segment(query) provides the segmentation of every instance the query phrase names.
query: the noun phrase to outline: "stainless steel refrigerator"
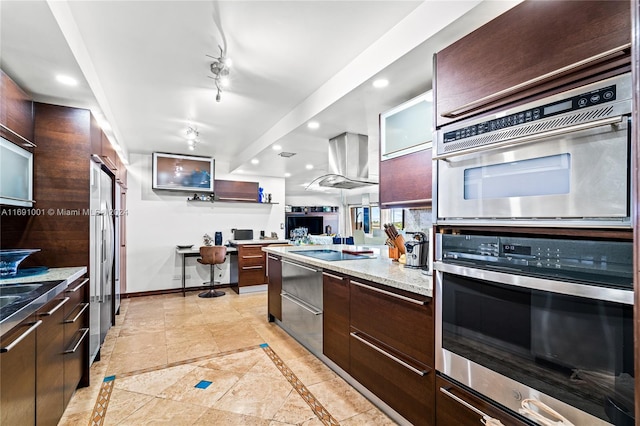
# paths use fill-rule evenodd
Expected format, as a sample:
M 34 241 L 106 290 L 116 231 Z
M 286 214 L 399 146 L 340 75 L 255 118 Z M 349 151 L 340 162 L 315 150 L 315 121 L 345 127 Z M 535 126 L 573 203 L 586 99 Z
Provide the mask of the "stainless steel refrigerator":
M 91 286 L 90 309 L 90 347 L 91 363 L 95 359 L 112 323 L 112 294 L 114 283 L 113 273 L 115 254 L 115 242 L 113 206 L 113 177 L 101 169 L 101 165 L 91 161 L 90 235 L 90 282 Z

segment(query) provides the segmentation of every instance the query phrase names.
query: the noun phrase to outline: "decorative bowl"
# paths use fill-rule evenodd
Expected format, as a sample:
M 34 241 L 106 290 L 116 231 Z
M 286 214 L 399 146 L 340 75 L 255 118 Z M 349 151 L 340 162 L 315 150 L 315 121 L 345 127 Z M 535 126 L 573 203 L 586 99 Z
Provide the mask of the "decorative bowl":
M 15 276 L 17 272 L 18 266 L 21 262 L 34 252 L 40 251 L 40 249 L 0 249 L 0 277 L 8 277 Z
M 180 249 L 189 249 L 193 247 L 193 244 L 189 245 L 177 245 L 177 248 Z

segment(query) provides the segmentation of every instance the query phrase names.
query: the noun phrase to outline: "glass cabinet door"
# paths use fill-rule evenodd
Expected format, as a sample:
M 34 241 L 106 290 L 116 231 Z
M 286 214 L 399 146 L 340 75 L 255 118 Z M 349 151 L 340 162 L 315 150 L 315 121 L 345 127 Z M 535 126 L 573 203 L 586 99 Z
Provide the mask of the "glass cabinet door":
M 381 157 L 382 161 L 431 147 L 433 127 L 433 115 L 432 92 L 429 91 L 381 114 L 380 119 Z

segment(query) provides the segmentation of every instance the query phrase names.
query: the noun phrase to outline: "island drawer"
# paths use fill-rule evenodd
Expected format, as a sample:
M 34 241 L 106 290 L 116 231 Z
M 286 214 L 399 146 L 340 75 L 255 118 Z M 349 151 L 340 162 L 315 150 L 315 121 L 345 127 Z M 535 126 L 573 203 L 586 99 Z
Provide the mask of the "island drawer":
M 434 342 L 433 303 L 430 297 L 418 295 L 356 278 L 352 278 L 350 282 L 350 317 L 351 326 L 361 332 L 430 367 L 434 367 Z M 376 317 L 371 317 L 374 312 Z

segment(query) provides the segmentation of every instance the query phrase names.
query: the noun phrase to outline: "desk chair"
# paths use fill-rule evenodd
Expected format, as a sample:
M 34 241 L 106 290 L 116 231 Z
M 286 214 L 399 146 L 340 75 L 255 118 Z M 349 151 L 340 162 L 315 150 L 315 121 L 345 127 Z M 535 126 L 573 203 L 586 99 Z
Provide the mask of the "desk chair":
M 214 270 L 214 265 L 225 263 L 226 253 L 226 246 L 200 246 L 200 256 L 202 257 L 197 259 L 200 264 L 210 265 L 210 281 L 203 284 L 210 284 L 210 289 L 199 294 L 199 297 L 206 298 L 219 297 L 225 295 L 225 292 L 221 291 L 216 291 L 214 288 L 215 283 L 214 279 L 215 275 Z

